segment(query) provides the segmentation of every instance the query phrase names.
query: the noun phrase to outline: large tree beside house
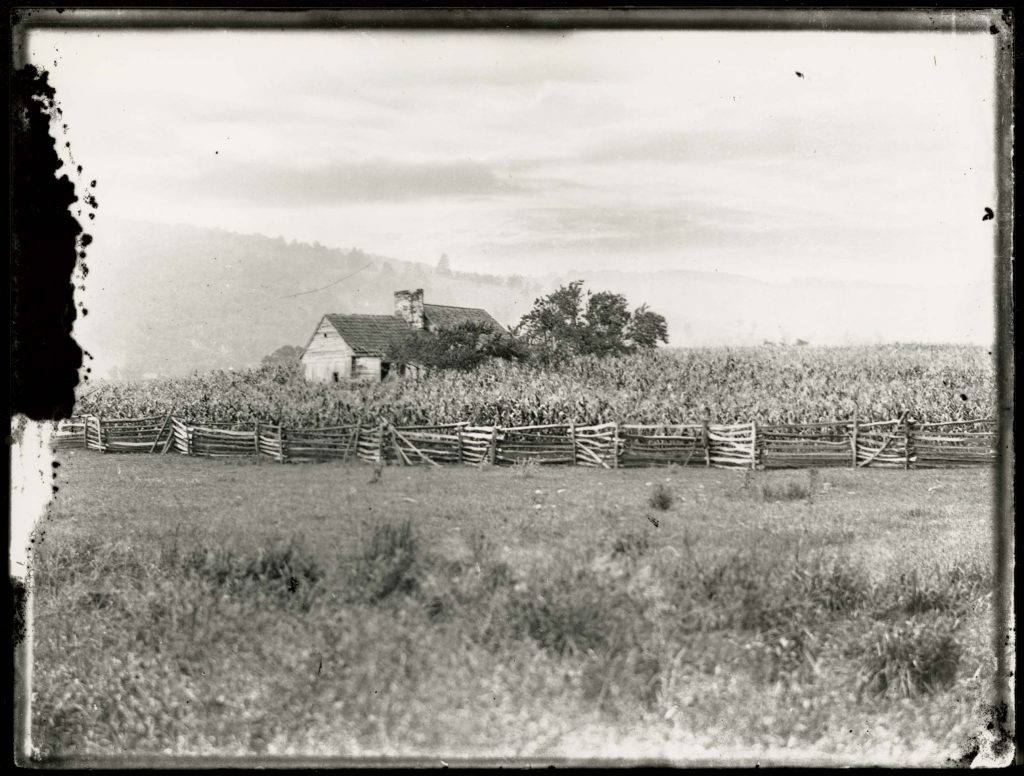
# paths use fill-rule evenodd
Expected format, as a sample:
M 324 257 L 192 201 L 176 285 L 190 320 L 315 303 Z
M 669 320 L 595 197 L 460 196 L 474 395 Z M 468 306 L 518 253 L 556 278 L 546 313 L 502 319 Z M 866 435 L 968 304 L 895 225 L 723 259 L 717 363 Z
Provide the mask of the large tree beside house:
M 397 291 L 394 295 L 394 312 L 388 315 L 344 314 L 324 314 L 306 345 L 301 358 L 306 379 L 320 381 L 377 381 L 395 376 L 418 376 L 427 365 L 408 358 L 396 359 L 395 344 L 407 339 L 415 332 L 431 335 L 452 331 L 475 332 L 481 335 L 499 337 L 508 332 L 484 309 L 424 303 L 422 288 L 414 291 Z
M 582 280 L 577 280 L 559 288 L 550 294 L 535 300 L 533 307 L 513 330 L 543 362 L 554 363 L 575 355 L 613 356 L 653 348 L 660 342 L 668 343 L 667 325 L 664 317 L 643 305 L 631 313 L 625 296 L 608 291 L 593 293 L 584 289 Z

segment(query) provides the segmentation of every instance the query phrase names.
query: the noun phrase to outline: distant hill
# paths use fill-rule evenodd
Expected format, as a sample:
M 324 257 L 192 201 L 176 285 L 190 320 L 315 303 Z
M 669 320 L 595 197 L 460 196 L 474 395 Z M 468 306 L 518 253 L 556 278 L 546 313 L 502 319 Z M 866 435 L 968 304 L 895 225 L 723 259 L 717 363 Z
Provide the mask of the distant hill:
M 112 221 L 92 229 L 95 239 L 89 250 L 85 298 L 88 315 L 76 323 L 76 337 L 96 358 L 96 373 L 102 377 L 114 365 L 118 376 L 170 375 L 220 368 L 253 366 L 282 345 L 304 345 L 324 312 L 391 313 L 394 290 L 423 288 L 427 302 L 486 308 L 501 324 L 515 324 L 541 290 L 534 282 L 519 278 L 437 271 L 433 266 L 372 255 L 357 249 L 343 250 L 261 236 L 188 226 Z
M 776 283 L 717 272 L 669 271 L 648 274 L 626 271 L 580 271 L 521 278 L 451 272 L 426 264 L 269 237 L 180 225 L 109 221 L 94 226 L 84 298 L 90 314 L 76 323 L 76 338 L 94 357 L 95 374 L 137 377 L 252 366 L 283 345 L 304 345 L 322 314 L 329 312 L 391 313 L 394 290 L 423 288 L 428 302 L 485 308 L 503 324 L 515 324 L 537 297 L 572 279 L 583 278 L 590 290 L 609 290 L 625 294 L 632 308 L 644 303 L 667 318 L 671 345 L 759 344 L 764 340 L 834 344 L 885 342 L 987 342 L 991 340 L 992 307 L 990 290 L 951 285 L 904 286 L 812 280 Z

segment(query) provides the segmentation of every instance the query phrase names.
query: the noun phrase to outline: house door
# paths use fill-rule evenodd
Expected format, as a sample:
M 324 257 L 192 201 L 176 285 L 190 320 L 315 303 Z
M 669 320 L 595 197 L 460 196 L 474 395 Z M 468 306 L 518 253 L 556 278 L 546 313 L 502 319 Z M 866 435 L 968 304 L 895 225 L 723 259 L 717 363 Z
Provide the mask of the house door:
M 380 375 L 382 380 L 386 379 L 386 378 L 390 372 L 391 365 L 390 362 L 381 361 L 381 370 Z

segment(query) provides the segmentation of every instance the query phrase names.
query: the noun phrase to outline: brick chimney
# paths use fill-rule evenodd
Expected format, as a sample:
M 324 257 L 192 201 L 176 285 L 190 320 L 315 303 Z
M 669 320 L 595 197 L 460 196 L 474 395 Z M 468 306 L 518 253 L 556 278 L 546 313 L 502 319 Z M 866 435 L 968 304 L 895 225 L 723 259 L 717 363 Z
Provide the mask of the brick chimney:
M 405 290 L 394 292 L 395 315 L 403 319 L 412 327 L 416 329 L 425 329 L 425 320 L 423 296 L 423 289 L 418 289 L 412 292 Z

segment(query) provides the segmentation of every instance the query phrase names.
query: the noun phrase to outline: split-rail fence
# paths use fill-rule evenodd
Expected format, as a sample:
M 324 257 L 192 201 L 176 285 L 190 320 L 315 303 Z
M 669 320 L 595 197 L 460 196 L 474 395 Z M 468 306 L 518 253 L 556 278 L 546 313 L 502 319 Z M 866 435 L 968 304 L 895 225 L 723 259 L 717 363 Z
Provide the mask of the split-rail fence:
M 190 421 L 171 415 L 132 419 L 117 419 L 88 416 L 61 421 L 54 441 L 57 449 L 78 448 L 115 453 L 181 454 L 208 457 L 248 456 L 280 462 L 357 461 L 417 465 L 467 464 L 471 465 L 560 464 L 609 468 L 678 465 L 752 469 L 840 467 L 936 468 L 992 464 L 996 458 L 996 423 L 990 419 L 932 423 L 915 421 L 906 415 L 896 420 L 872 422 L 847 421 L 764 425 L 754 422 L 724 425 L 707 422 L 692 424 L 558 424 L 515 427 L 477 426 L 466 423 L 419 426 L 397 426 L 382 418 L 350 425 L 314 428 L 296 428 L 267 423 L 222 423 Z

